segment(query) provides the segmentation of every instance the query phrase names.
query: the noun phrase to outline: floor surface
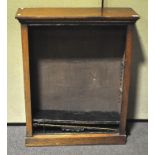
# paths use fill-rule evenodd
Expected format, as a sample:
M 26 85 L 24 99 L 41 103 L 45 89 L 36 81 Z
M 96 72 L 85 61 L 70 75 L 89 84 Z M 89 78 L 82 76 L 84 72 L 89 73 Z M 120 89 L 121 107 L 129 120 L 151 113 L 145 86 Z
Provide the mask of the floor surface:
M 147 155 L 148 153 L 148 123 L 144 122 L 141 122 L 137 123 L 130 123 L 129 126 L 129 134 L 126 145 L 99 145 L 79 146 L 66 146 L 46 147 L 25 147 L 25 143 L 24 139 L 25 133 L 25 126 L 8 126 L 8 155 Z

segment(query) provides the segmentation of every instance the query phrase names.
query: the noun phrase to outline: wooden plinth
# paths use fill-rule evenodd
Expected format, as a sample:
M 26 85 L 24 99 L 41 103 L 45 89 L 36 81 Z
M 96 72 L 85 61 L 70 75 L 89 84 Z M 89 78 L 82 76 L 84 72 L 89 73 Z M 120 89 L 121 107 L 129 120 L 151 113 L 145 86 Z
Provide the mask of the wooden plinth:
M 26 137 L 26 141 L 25 142 L 27 147 L 32 146 L 50 146 L 67 145 L 78 145 L 101 144 L 125 144 L 126 142 L 126 135 L 112 134 L 55 134 L 51 135 L 35 135 L 31 137 Z

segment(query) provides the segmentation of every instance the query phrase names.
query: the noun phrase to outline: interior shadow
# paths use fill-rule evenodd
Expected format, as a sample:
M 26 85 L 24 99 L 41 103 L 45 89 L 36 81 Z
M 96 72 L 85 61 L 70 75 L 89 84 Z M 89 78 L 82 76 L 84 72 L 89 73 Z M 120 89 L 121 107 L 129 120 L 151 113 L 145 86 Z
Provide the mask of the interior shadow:
M 108 98 L 105 109 L 115 109 L 119 107 L 120 103 L 116 103 L 118 107 L 116 108 L 115 105 L 114 100 L 117 100 L 120 92 L 116 91 L 120 85 L 119 86 L 120 78 L 120 65 L 123 57 L 124 51 L 126 28 L 123 26 L 119 26 L 116 28 L 115 26 L 107 27 L 97 26 L 99 27 L 90 27 L 86 26 L 80 27 L 41 27 L 37 27 L 30 27 L 29 30 L 30 63 L 31 79 L 31 89 L 32 105 L 33 111 L 39 109 L 44 109 L 46 104 L 46 108 L 56 108 L 58 104 L 51 104 L 51 95 L 48 94 L 48 92 L 52 94 L 51 89 L 57 90 L 60 94 L 59 96 L 54 96 L 53 100 L 60 102 L 59 100 L 62 94 L 63 98 L 62 99 L 64 103 L 67 103 L 67 105 L 61 104 L 62 108 L 69 108 L 69 103 L 66 99 L 67 93 L 65 92 L 70 91 L 70 97 L 68 98 L 72 98 L 75 94 L 72 95 L 72 93 L 68 86 L 69 83 L 72 83 L 72 87 L 78 88 L 79 91 L 75 91 L 76 95 L 77 94 L 76 99 L 80 104 L 80 95 L 87 95 L 87 99 L 85 100 L 93 109 L 96 107 L 101 110 L 102 103 L 103 95 L 104 93 L 107 98 L 108 95 Z M 138 81 L 139 65 L 145 61 L 144 59 L 142 46 L 140 40 L 136 27 L 134 27 L 133 32 L 133 56 L 132 65 L 131 84 L 129 96 L 129 110 L 128 112 L 129 118 L 133 118 L 136 110 L 137 85 Z M 93 88 L 94 79 L 98 79 L 99 82 L 94 85 L 98 86 L 102 86 L 97 88 L 97 92 L 94 88 L 94 92 L 89 91 L 88 92 L 88 88 Z M 60 82 L 61 80 L 65 82 L 59 84 L 67 87 L 67 91 L 64 89 L 61 90 L 54 82 L 56 81 Z M 109 89 L 108 94 L 105 94 L 108 92 L 103 92 L 102 88 L 104 85 L 105 89 L 109 84 L 112 89 Z M 77 79 L 78 82 L 77 77 L 81 79 L 78 81 L 83 81 L 83 83 L 77 83 L 74 85 L 75 81 L 72 82 L 72 79 Z M 89 73 L 90 70 L 90 77 L 83 79 L 83 74 Z M 127 128 L 130 132 L 134 126 L 131 123 Z M 55 77 L 55 81 L 52 81 L 47 77 Z M 96 95 L 95 105 L 94 107 L 93 95 Z M 39 81 L 44 81 L 45 85 L 43 87 Z M 77 104 L 74 104 L 74 109 L 78 109 Z M 79 62 L 83 66 L 76 67 Z M 111 101 L 112 105 L 110 108 L 108 103 Z M 51 60 L 56 63 L 52 64 L 51 65 Z M 109 66 L 107 72 L 107 68 L 104 66 Z M 73 73 L 69 76 L 71 70 Z M 59 77 L 65 77 L 65 80 Z M 85 108 L 83 106 L 81 103 L 81 108 Z M 53 82 L 54 84 L 52 87 L 51 83 Z M 114 90 L 113 94 L 110 90 Z M 62 93 L 66 93 L 64 97 Z M 86 67 L 87 71 L 83 69 Z M 105 74 L 105 72 L 111 74 Z M 39 91 L 43 89 L 43 92 Z M 109 97 L 113 95 L 113 98 Z M 42 96 L 43 100 L 40 100 Z M 49 100 L 45 100 L 46 97 Z M 50 65 L 53 66 L 51 69 Z M 67 69 L 70 68 L 70 71 Z M 52 69 L 54 66 L 54 70 Z M 47 70 L 47 72 L 43 72 Z M 90 95 L 89 93 L 93 93 Z
M 122 79 L 122 75 L 123 71 L 122 64 L 125 48 L 126 30 L 126 26 L 114 25 L 116 26 L 63 26 L 59 27 L 45 26 L 29 26 L 29 37 L 30 59 L 30 67 L 31 91 L 32 111 L 36 113 L 37 116 L 38 112 L 42 113 L 45 111 L 50 110 L 51 114 L 56 109 L 56 119 L 59 116 L 61 111 L 67 111 L 102 112 L 102 116 L 106 112 L 110 112 L 110 116 L 114 112 L 118 113 L 117 121 L 119 121 L 119 117 L 120 111 L 122 94 L 120 90 Z

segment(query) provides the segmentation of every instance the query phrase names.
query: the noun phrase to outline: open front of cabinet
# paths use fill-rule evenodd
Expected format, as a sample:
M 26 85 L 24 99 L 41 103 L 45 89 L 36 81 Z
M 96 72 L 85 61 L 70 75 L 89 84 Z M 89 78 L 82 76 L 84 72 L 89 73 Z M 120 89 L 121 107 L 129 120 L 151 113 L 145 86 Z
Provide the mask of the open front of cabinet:
M 126 131 L 125 133 L 128 103 L 128 97 L 130 82 L 131 54 L 132 50 L 132 36 L 131 27 L 139 17 L 137 13 L 132 8 L 106 8 L 102 9 L 98 8 L 22 8 L 17 11 L 16 17 L 21 24 L 24 77 L 24 81 L 26 116 L 26 146 L 39 146 L 89 144 L 124 144 L 126 141 Z
M 33 25 L 28 27 L 29 44 L 30 74 L 31 101 L 32 107 L 32 116 L 33 134 L 56 134 L 85 133 L 119 133 L 120 117 L 123 87 L 124 59 L 126 36 L 126 26 L 116 25 L 81 25 L 43 26 L 39 26 Z

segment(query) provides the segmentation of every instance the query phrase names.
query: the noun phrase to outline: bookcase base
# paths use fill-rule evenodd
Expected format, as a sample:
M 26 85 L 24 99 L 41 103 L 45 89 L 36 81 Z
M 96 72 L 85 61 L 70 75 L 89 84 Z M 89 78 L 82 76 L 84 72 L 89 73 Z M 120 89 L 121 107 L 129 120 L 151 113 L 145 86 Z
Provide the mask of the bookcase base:
M 103 144 L 125 144 L 126 142 L 126 135 L 114 134 L 55 134 L 51 135 L 35 135 L 31 137 L 26 137 L 25 142 L 25 143 L 27 147 L 36 146 L 53 146 L 70 145 L 87 145 L 94 144 L 92 145 Z

